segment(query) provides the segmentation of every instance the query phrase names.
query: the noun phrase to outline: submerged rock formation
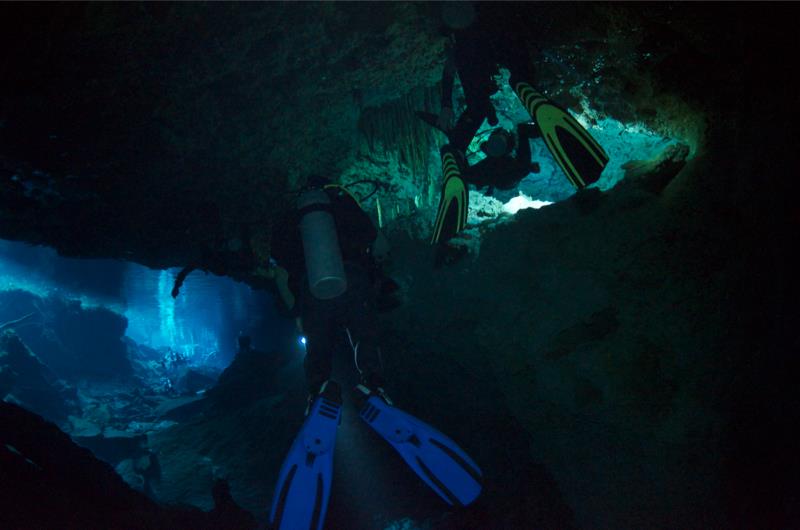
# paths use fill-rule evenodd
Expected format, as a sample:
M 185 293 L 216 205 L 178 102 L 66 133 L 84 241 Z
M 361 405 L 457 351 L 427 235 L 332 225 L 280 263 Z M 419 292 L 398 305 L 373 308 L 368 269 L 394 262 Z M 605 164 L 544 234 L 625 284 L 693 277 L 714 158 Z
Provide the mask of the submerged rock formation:
M 129 379 L 133 374 L 126 347 L 122 340 L 127 324 L 125 317 L 106 308 L 84 306 L 80 300 L 70 299 L 56 292 L 41 296 L 30 292 L 15 289 L 0 291 L 0 318 L 11 322 L 22 316 L 27 316 L 24 320 L 11 327 L 28 347 L 35 353 L 54 375 L 74 385 L 82 380 L 104 381 Z
M 64 422 L 70 412 L 75 410 L 77 397 L 75 391 L 59 378 L 44 364 L 27 347 L 12 330 L 0 331 L 0 400 L 15 403 L 44 416 L 55 422 Z
M 96 459 L 88 450 L 77 446 L 63 432 L 40 417 L 12 404 L 0 402 L 0 527 L 5 529 L 56 528 L 75 529 L 192 528 L 205 529 L 224 528 L 251 529 L 256 527 L 254 518 L 222 497 L 224 503 L 208 513 L 189 507 L 163 508 L 125 484 L 109 465 Z

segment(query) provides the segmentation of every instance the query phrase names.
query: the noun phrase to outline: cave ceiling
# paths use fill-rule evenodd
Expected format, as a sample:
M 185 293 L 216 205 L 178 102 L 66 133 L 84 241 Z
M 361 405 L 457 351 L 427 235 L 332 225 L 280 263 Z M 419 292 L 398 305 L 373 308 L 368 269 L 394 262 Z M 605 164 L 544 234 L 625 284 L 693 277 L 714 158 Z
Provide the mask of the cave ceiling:
M 257 284 L 256 269 L 268 253 L 270 227 L 289 202 L 288 197 L 313 172 L 337 179 L 353 164 L 364 135 L 360 117 L 422 90 L 435 90 L 443 63 L 444 38 L 437 27 L 438 5 L 426 3 L 147 3 L 3 4 L 0 17 L 0 237 L 53 246 L 65 256 L 120 258 L 159 268 L 192 266 Z M 568 106 L 577 105 L 576 87 L 600 111 L 622 120 L 643 120 L 663 133 L 685 133 L 690 127 L 663 104 L 670 96 L 690 107 L 700 100 L 701 83 L 693 75 L 673 76 L 674 71 L 698 73 L 728 44 L 723 29 L 713 30 L 712 17 L 672 4 L 588 4 L 496 4 L 512 17 L 530 19 L 530 54 L 539 66 L 541 88 Z

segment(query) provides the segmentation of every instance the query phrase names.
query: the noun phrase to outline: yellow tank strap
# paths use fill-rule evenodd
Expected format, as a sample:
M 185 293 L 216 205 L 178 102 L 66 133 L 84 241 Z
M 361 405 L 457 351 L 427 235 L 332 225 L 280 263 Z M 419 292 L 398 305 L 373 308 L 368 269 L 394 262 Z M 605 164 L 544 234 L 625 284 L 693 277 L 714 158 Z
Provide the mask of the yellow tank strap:
M 360 202 L 355 196 L 355 195 L 342 185 L 338 184 L 329 184 L 324 186 L 325 190 L 337 188 L 347 194 L 358 206 L 363 209 L 361 206 Z

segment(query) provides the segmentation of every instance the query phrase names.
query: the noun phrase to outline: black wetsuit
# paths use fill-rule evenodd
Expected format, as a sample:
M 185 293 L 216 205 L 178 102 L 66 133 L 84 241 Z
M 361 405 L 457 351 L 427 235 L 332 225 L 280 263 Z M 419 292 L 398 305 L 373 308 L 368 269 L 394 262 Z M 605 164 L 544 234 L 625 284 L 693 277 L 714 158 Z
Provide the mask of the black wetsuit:
M 325 189 L 331 201 L 331 212 L 335 221 L 347 279 L 347 289 L 345 293 L 331 300 L 319 300 L 310 293 L 307 279 L 297 211 L 292 211 L 273 232 L 271 254 L 278 264 L 289 272 L 289 288 L 297 299 L 291 314 L 302 317 L 303 330 L 307 340 L 304 366 L 310 394 L 316 393 L 322 383 L 331 377 L 333 351 L 342 344 L 354 347 L 354 358 L 365 382 L 372 386 L 380 386 L 382 382 L 380 356 L 378 345 L 376 314 L 377 269 L 369 253 L 369 249 L 377 236 L 377 232 L 371 220 L 352 196 L 341 187 L 333 186 Z
M 466 108 L 449 135 L 451 145 L 464 153 L 484 119 L 490 118 L 490 122 L 496 121 L 495 112 L 489 97 L 499 89 L 493 78 L 499 73 L 499 66 L 508 68 L 512 76 L 511 81 L 523 80 L 533 82 L 534 73 L 519 25 L 522 21 L 515 19 L 510 8 L 500 9 L 495 2 L 481 3 L 475 2 L 476 19 L 469 27 L 453 32 L 453 42 L 442 78 L 442 107 L 452 107 L 453 76 L 457 73 L 465 94 Z
M 538 130 L 533 124 L 519 124 L 517 128 L 517 147 L 516 156 L 488 157 L 474 165 L 465 168 L 461 176 L 464 181 L 479 188 L 487 187 L 506 190 L 516 187 L 521 180 L 530 173 L 535 173 L 539 171 L 539 164 L 531 162 L 530 139 L 539 135 Z

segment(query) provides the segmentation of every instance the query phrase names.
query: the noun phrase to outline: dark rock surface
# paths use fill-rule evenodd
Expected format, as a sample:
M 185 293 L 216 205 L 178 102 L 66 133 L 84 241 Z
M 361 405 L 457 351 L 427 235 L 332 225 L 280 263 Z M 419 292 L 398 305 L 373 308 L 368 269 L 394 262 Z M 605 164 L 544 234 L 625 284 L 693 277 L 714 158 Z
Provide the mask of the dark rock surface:
M 208 514 L 193 508 L 166 508 L 158 505 L 143 495 L 130 489 L 108 464 L 99 461 L 86 449 L 78 447 L 62 432 L 40 417 L 14 405 L 0 402 L 0 505 L 0 527 L 5 529 L 56 528 L 74 529 L 201 528 L 255 528 L 254 519 L 227 501 Z
M 386 342 L 385 357 L 409 401 L 416 395 L 438 396 L 423 406 L 428 416 L 452 417 L 459 409 L 475 412 L 474 399 L 493 399 L 476 383 L 492 381 L 508 410 L 529 436 L 531 457 L 549 471 L 580 528 L 669 527 L 693 528 L 758 526 L 766 518 L 779 526 L 792 519 L 791 472 L 780 463 L 796 461 L 788 445 L 790 424 L 770 411 L 787 397 L 797 365 L 787 351 L 786 323 L 797 318 L 787 293 L 796 293 L 796 282 L 788 269 L 791 232 L 760 210 L 772 200 L 745 168 L 729 174 L 712 160 L 687 166 L 659 197 L 629 181 L 589 201 L 578 199 L 523 212 L 485 236 L 480 253 L 440 272 L 418 258 L 425 251 L 415 242 L 398 245 L 395 267 L 409 277 L 409 304 L 394 311 L 390 323 L 397 336 Z M 748 189 L 752 197 L 767 199 L 757 207 L 733 210 L 717 196 L 702 194 L 707 183 L 724 180 Z M 502 436 L 496 428 L 464 419 L 449 428 L 467 445 L 480 429 L 486 437 Z M 492 473 L 503 469 L 485 451 L 496 452 L 488 438 L 467 447 Z M 429 373 L 447 374 L 447 386 L 424 389 Z M 769 435 L 768 450 L 759 450 L 756 440 Z M 742 248 L 763 248 L 743 259 Z M 459 396 L 450 403 L 439 394 Z
M 68 414 L 77 408 L 77 397 L 75 390 L 62 381 L 44 364 L 27 347 L 12 330 L 0 331 L 0 400 L 9 401 L 19 404 L 58 423 L 66 421 Z
M 312 171 L 327 173 L 343 171 L 357 141 L 359 108 L 398 98 L 416 86 L 436 83 L 443 47 L 423 4 L 382 3 L 365 10 L 357 4 L 135 5 L 64 4 L 47 10 L 27 5 L 4 6 L 1 27 L 4 79 L 0 125 L 4 216 L 0 235 L 49 243 L 68 255 L 116 256 L 160 267 L 193 264 L 221 273 L 240 274 L 250 271 L 254 243 L 270 225 L 269 212 L 282 208 L 288 184 Z M 241 253 L 229 249 L 233 239 L 245 243 Z M 10 49 L 26 49 L 26 54 L 6 53 Z M 39 156 L 39 141 L 47 154 Z
M 55 375 L 73 384 L 84 379 L 103 381 L 128 379 L 132 373 L 126 347 L 122 340 L 127 324 L 125 317 L 103 307 L 86 307 L 78 300 L 71 300 L 54 293 L 41 296 L 21 290 L 0 291 L 0 319 L 4 322 L 28 315 L 25 320 L 13 327 L 24 342 Z M 87 341 L 87 333 L 92 339 Z
M 209 509 L 214 505 L 210 490 L 217 479 L 226 479 L 234 499 L 240 504 L 263 518 L 283 455 L 285 441 L 287 448 L 301 422 L 305 399 L 301 365 L 302 353 L 291 359 L 284 359 L 281 354 L 251 349 L 240 353 L 220 377 L 216 386 L 210 389 L 202 400 L 171 411 L 167 417 L 181 420 L 179 424 L 148 435 L 148 446 L 159 460 L 160 478 L 152 484 L 154 494 L 160 501 L 187 503 Z M 194 440 L 190 445 L 185 440 Z

